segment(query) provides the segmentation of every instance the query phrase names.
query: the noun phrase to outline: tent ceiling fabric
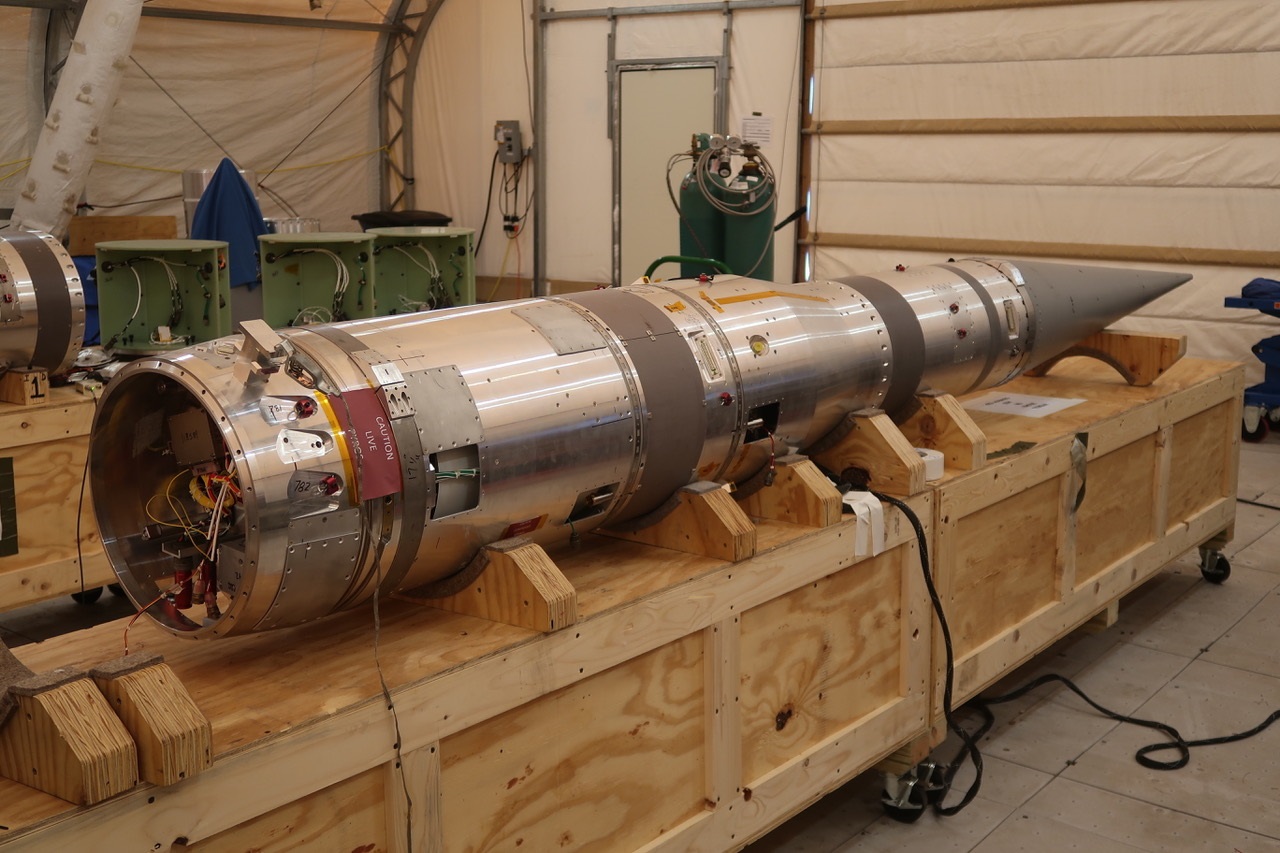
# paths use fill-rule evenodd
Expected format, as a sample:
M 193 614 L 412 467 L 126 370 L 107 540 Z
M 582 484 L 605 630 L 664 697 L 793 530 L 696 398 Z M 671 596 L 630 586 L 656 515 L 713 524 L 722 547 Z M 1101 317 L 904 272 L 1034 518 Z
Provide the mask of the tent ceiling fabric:
M 307 0 L 252 2 L 248 0 L 153 0 L 147 4 L 119 100 L 106 127 L 84 198 L 102 213 L 177 216 L 182 231 L 181 171 L 215 167 L 227 150 L 241 167 L 256 171 L 260 179 L 278 165 L 259 197 L 267 216 L 297 215 L 318 218 L 325 229 L 352 229 L 351 215 L 379 208 L 381 80 L 376 66 L 388 15 L 400 14 L 405 4 L 391 0 L 323 0 L 314 11 Z M 5 122 L 0 123 L 0 208 L 11 208 L 43 117 L 43 62 L 45 21 L 66 13 L 0 5 L 0 31 L 8 36 L 0 46 L 0 101 L 6 104 Z M 237 21 L 172 19 L 155 13 L 265 16 L 296 21 L 305 26 L 258 26 Z

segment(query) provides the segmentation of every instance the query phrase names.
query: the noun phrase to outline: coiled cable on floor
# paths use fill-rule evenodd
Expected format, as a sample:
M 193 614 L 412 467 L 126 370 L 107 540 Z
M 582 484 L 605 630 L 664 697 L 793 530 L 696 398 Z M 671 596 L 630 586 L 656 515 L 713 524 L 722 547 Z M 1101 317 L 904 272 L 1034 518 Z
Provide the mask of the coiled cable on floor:
M 916 535 L 923 577 L 943 642 L 945 657 L 943 713 L 947 728 L 961 739 L 962 745 L 953 759 L 942 767 L 941 787 L 933 790 L 929 800 L 936 814 L 946 817 L 957 814 L 970 804 L 979 792 L 983 777 L 983 762 L 978 743 L 993 727 L 995 719 L 991 706 L 1013 701 L 1046 684 L 1057 682 L 1065 686 L 1100 714 L 1119 722 L 1159 731 L 1169 739 L 1140 747 L 1135 754 L 1135 761 L 1144 768 L 1167 771 L 1179 769 L 1188 765 L 1192 748 L 1238 742 L 1252 737 L 1264 731 L 1280 719 L 1280 708 L 1274 711 L 1258 725 L 1242 732 L 1211 738 L 1188 740 L 1172 725 L 1122 714 L 1107 708 L 1093 700 L 1069 678 L 1053 673 L 1040 676 L 1004 694 L 976 697 L 967 704 L 981 715 L 982 719 L 977 729 L 971 732 L 959 724 L 952 708 L 955 667 L 953 641 L 942 603 L 930 571 L 927 538 L 922 523 L 910 506 L 898 498 L 868 489 L 869 493 L 882 502 L 899 509 L 909 521 Z M 959 802 L 951 806 L 942 805 L 955 776 L 966 760 L 972 761 L 976 776 Z M 1176 750 L 1177 757 L 1167 760 L 1152 758 L 1152 753 Z M 836 483 L 842 493 L 853 487 L 848 483 Z

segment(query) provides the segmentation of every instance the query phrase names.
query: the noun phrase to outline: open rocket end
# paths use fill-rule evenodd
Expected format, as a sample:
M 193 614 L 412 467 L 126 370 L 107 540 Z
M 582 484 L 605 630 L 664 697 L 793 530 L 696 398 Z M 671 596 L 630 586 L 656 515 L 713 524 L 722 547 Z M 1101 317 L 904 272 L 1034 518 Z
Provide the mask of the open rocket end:
M 1082 339 L 1106 328 L 1114 322 L 1191 280 L 1191 274 L 1062 264 L 1019 260 L 1014 262 L 1021 273 L 1034 307 L 1034 342 L 1027 368 L 1037 366 L 1060 354 Z

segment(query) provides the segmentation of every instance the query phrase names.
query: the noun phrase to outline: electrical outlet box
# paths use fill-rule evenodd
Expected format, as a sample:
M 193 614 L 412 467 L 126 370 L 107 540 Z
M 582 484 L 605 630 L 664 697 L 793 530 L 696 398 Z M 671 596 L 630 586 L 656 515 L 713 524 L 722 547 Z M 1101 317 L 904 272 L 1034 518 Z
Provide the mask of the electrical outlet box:
M 515 120 L 500 120 L 495 123 L 495 140 L 499 147 L 498 158 L 500 162 L 512 164 L 520 163 L 524 157 L 524 153 L 519 122 Z

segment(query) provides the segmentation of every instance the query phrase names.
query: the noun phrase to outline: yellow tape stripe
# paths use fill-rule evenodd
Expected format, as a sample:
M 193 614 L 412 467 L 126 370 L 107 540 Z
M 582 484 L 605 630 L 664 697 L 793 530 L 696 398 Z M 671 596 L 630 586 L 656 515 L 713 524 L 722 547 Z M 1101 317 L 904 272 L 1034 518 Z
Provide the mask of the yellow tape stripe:
M 725 311 L 718 302 L 707 294 L 704 290 L 699 292 L 699 297 L 713 308 L 719 313 L 723 313 Z
M 728 297 L 721 297 L 717 300 L 720 305 L 724 305 L 752 301 L 760 299 L 774 297 L 786 299 L 797 299 L 809 301 L 822 302 L 829 301 L 824 297 L 807 295 L 791 292 L 767 291 Z
M 343 462 L 344 473 L 349 486 L 348 493 L 351 497 L 352 505 L 359 505 L 359 486 L 348 444 L 346 431 L 342 427 L 326 395 L 318 391 L 314 391 L 316 398 L 332 429 L 338 436 L 338 449 Z

